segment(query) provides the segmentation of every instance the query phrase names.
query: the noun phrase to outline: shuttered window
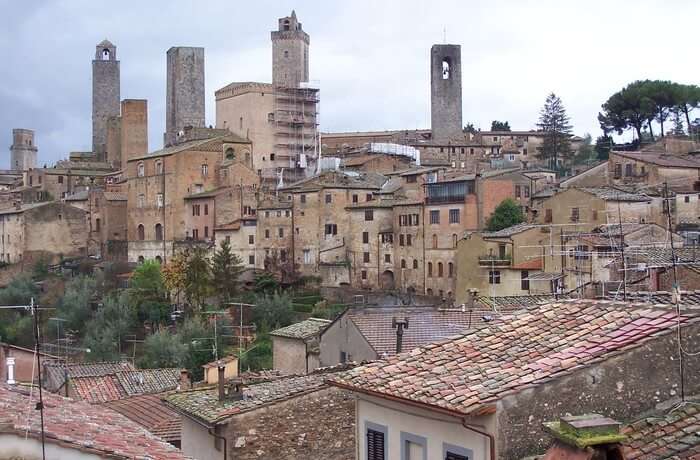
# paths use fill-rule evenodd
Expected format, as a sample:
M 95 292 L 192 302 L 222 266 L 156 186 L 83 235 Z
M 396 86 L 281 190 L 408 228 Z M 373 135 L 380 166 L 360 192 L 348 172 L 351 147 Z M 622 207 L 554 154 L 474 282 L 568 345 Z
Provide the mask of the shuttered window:
M 385 460 L 385 437 L 383 432 L 374 430 L 369 428 L 367 430 L 367 460 Z
M 445 460 L 470 460 L 467 456 L 456 454 L 448 451 L 445 456 Z

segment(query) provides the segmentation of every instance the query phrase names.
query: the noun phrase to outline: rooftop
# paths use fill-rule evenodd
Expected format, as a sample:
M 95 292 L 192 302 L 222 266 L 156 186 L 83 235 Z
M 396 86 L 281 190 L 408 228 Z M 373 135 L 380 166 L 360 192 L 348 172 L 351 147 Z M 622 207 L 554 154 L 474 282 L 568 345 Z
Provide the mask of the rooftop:
M 310 338 L 318 334 L 326 326 L 332 322 L 329 320 L 317 318 L 309 318 L 309 319 L 272 331 L 269 335 L 304 340 Z
M 481 232 L 481 235 L 485 238 L 506 238 L 514 235 L 537 227 L 537 225 L 533 225 L 522 223 L 501 230 L 488 232 L 490 231 Z
M 249 143 L 251 142 L 231 133 L 230 133 L 226 135 L 210 138 L 194 140 L 185 142 L 158 150 L 139 157 L 130 158 L 128 162 L 143 160 L 151 158 L 167 156 L 190 150 L 205 151 L 217 151 L 221 150 L 221 146 L 224 142 L 235 143 Z
M 106 408 L 68 399 L 49 393 L 44 393 L 44 426 L 47 443 L 59 444 L 65 448 L 70 448 L 99 456 L 104 458 L 177 460 L 186 458 L 181 452 L 122 415 Z M 40 437 L 40 412 L 33 407 L 38 398 L 36 391 L 30 392 L 30 388 L 19 386 L 9 386 L 0 382 L 0 432 L 15 433 L 19 436 L 29 435 L 34 438 Z
M 102 405 L 121 414 L 143 427 L 151 433 L 168 442 L 176 442 L 181 440 L 181 418 L 179 414 L 165 404 L 162 400 L 160 395 L 149 394 L 130 397 L 125 399 L 110 401 Z
M 51 391 L 55 391 L 63 385 L 66 374 L 69 378 L 86 377 L 100 377 L 112 374 L 124 370 L 135 370 L 135 368 L 129 361 L 115 362 L 81 363 L 69 364 L 57 361 L 48 361 L 43 363 L 43 377 L 45 382 L 44 387 Z
M 625 158 L 640 161 L 664 167 L 687 168 L 700 168 L 700 162 L 691 157 L 679 155 L 668 154 L 664 152 L 629 152 L 613 151 L 612 154 Z
M 629 437 L 625 447 L 626 460 L 653 460 L 662 458 L 685 459 L 693 459 L 700 458 L 700 409 L 697 402 L 691 402 L 674 411 L 660 416 L 646 418 L 633 422 L 624 429 L 624 434 Z
M 570 300 L 539 305 L 508 321 L 486 324 L 458 337 L 436 343 L 353 369 L 332 379 L 333 384 L 355 391 L 401 399 L 463 415 L 478 413 L 483 409 L 490 410 L 494 402 L 507 395 L 583 368 L 614 353 L 638 346 L 658 335 L 673 332 L 678 320 L 673 309 L 642 304 L 589 300 Z M 698 317 L 684 312 L 679 320 L 685 323 L 698 321 Z
M 635 202 L 642 202 L 651 201 L 651 198 L 646 194 L 630 192 L 611 187 L 581 187 L 577 189 L 595 196 L 601 199 L 608 201 Z

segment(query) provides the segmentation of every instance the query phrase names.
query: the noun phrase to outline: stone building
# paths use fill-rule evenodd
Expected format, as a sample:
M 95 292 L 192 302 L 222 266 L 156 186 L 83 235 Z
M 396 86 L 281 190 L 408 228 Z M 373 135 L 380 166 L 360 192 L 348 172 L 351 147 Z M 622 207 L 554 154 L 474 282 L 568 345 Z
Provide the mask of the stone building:
M 113 174 L 113 169 L 109 164 L 101 162 L 77 162 L 76 161 L 58 161 L 54 167 L 48 168 L 37 168 L 26 171 L 24 178 L 24 185 L 32 188 L 39 193 L 35 201 L 56 200 L 61 199 L 78 192 L 85 191 L 94 186 L 104 186 Z
M 30 204 L 18 204 L 11 208 L 0 211 L 0 261 L 7 263 L 24 263 L 29 264 L 40 257 L 47 257 L 52 262 L 62 257 L 83 256 L 87 253 L 88 235 L 86 214 L 83 210 L 63 203 L 54 201 Z
M 430 59 L 431 67 L 431 118 L 432 140 L 440 142 L 446 141 L 463 136 L 462 113 L 462 85 L 461 62 L 461 45 L 436 44 L 431 47 Z
M 700 162 L 692 156 L 668 154 L 661 152 L 618 152 L 612 151 L 608 161 L 608 176 L 611 181 L 610 185 L 616 185 L 621 186 L 634 184 L 635 185 L 642 184 L 661 189 L 666 182 L 670 190 L 677 190 L 700 189 Z
M 395 259 L 394 240 L 394 212 L 395 200 L 375 199 L 360 203 L 352 204 L 346 207 L 346 211 L 349 215 L 348 248 L 348 257 L 350 265 L 350 281 L 353 286 L 363 288 L 371 288 L 389 290 L 395 289 L 397 285 L 395 277 L 399 267 Z
M 259 202 L 256 213 L 257 217 L 256 234 L 254 241 L 256 248 L 256 254 L 254 254 L 255 264 L 257 268 L 282 271 L 277 274 L 284 278 L 284 272 L 290 271 L 280 267 L 292 267 L 294 263 L 295 240 L 294 229 L 295 225 L 292 212 L 293 205 L 286 195 L 277 197 L 267 198 Z
M 92 62 L 92 136 L 93 154 L 98 161 L 105 161 L 107 144 L 107 125 L 110 117 L 118 117 L 120 113 L 120 63 L 117 59 L 116 46 L 106 39 L 96 46 L 95 58 Z
M 35 142 L 33 130 L 25 129 L 13 129 L 13 143 L 10 149 L 11 156 L 10 161 L 10 169 L 23 171 L 35 168 L 37 163 L 37 157 L 38 149 Z
M 319 352 L 319 335 L 324 328 L 330 324 L 330 320 L 315 318 L 309 318 L 303 321 L 270 332 L 273 350 L 273 369 L 289 375 L 298 375 L 307 374 L 320 367 Z
M 142 156 L 129 159 L 127 165 L 129 261 L 156 259 L 164 260 L 171 255 L 174 242 L 187 240 L 193 237 L 186 226 L 187 213 L 193 210 L 187 207 L 186 197 L 218 189 L 222 184 L 221 166 L 228 161 L 250 161 L 252 147 L 251 143 L 232 134 L 189 141 Z M 208 229 L 209 239 L 213 240 L 214 219 Z M 198 238 L 204 238 L 204 228 L 197 227 Z M 203 216 L 204 209 L 200 207 L 199 216 Z
M 204 48 L 196 47 L 171 47 L 167 52 L 166 120 L 166 131 L 164 135 L 164 145 L 168 147 L 181 141 L 179 135 L 187 127 L 201 128 L 205 127 L 205 107 Z
M 319 90 L 309 84 L 308 59 L 309 37 L 297 20 L 296 15 L 293 11 L 291 16 L 278 19 L 278 30 L 271 32 L 273 83 L 245 82 L 234 82 L 216 91 L 216 118 L 217 128 L 226 129 L 242 137 L 251 139 L 255 148 L 252 167 L 267 182 L 276 182 L 280 174 L 288 181 L 294 181 L 313 174 L 319 149 L 317 125 Z

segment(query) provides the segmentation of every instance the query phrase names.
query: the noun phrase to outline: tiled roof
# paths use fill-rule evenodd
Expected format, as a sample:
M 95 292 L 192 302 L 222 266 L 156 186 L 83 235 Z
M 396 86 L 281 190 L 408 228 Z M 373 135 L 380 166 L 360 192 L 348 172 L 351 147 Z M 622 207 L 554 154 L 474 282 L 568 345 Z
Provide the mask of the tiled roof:
M 193 418 L 199 419 L 209 424 L 217 424 L 232 416 L 252 410 L 323 388 L 327 385 L 325 381 L 332 370 L 319 369 L 313 373 L 301 376 L 289 376 L 247 386 L 243 390 L 244 397 L 238 400 L 228 399 L 222 402 L 218 400 L 218 390 L 216 386 L 174 393 L 167 396 L 163 399 L 178 411 Z
M 117 378 L 119 382 L 124 389 L 125 393 L 130 396 L 142 394 L 158 393 L 176 389 L 180 381 L 180 374 L 181 370 L 176 368 L 160 368 L 158 369 L 142 369 L 130 371 L 123 371 L 116 373 Z
M 290 192 L 299 192 L 316 191 L 327 188 L 330 189 L 358 189 L 379 190 L 384 181 L 379 182 L 377 175 L 370 173 L 357 173 L 337 171 L 326 171 L 318 175 L 298 181 L 280 189 L 281 191 Z
M 499 311 L 511 311 L 549 302 L 555 302 L 562 299 L 564 296 L 546 295 L 516 295 L 512 296 L 496 296 L 492 297 L 488 296 L 479 296 L 477 299 L 480 303 L 488 307 L 497 309 Z
M 332 379 L 333 384 L 356 391 L 402 399 L 462 414 L 476 413 L 504 396 L 569 373 L 587 366 L 616 352 L 639 345 L 656 334 L 672 332 L 678 322 L 673 309 L 646 305 L 589 300 L 573 300 L 545 304 L 533 308 L 511 320 L 485 325 L 456 338 L 436 343 L 353 369 Z M 698 321 L 697 315 L 690 319 L 687 312 L 681 316 L 681 322 Z
M 66 364 L 62 362 L 54 361 L 47 361 L 43 363 L 43 373 L 44 387 L 51 391 L 57 391 L 63 384 L 66 376 L 70 379 L 80 377 L 99 377 L 109 375 L 124 370 L 135 370 L 134 366 L 129 362 L 125 361 L 119 362 L 78 363 L 74 364 Z
M 70 379 L 70 388 L 74 391 L 77 398 L 92 404 L 101 403 L 118 399 L 124 398 L 127 394 L 115 375 L 110 373 L 110 375 L 90 377 L 74 377 Z
M 70 448 L 97 455 L 103 458 L 176 460 L 185 459 L 181 451 L 163 441 L 122 415 L 103 407 L 72 400 L 49 393 L 44 393 L 44 426 L 47 443 L 60 443 L 65 448 Z M 36 389 L 31 396 L 28 388 L 0 383 L 0 432 L 12 432 L 24 437 L 25 432 L 34 438 L 40 437 L 40 412 L 34 409 L 37 398 Z
M 632 253 L 626 252 L 627 254 L 636 256 L 639 261 L 646 263 L 648 267 L 663 267 L 672 265 L 672 253 L 670 247 L 662 248 L 646 247 L 635 249 Z M 700 250 L 693 246 L 689 247 L 674 248 L 673 254 L 675 255 L 677 264 L 687 265 L 700 265 Z
M 613 151 L 612 153 L 621 157 L 635 160 L 657 165 L 658 166 L 667 167 L 690 168 L 700 168 L 700 163 L 691 157 L 680 155 L 676 155 L 659 152 L 625 152 Z
M 84 201 L 88 199 L 88 192 L 87 190 L 83 190 L 75 193 L 71 195 L 65 197 L 65 201 Z
M 128 199 L 127 195 L 126 193 L 116 192 L 104 192 L 104 196 L 107 201 L 127 201 Z
M 646 418 L 632 423 L 625 428 L 624 432 L 628 437 L 625 448 L 626 460 L 680 459 L 700 459 L 700 409 L 696 402 L 692 402 L 664 416 Z
M 129 398 L 107 402 L 102 405 L 121 414 L 145 428 L 151 433 L 169 442 L 180 441 L 181 437 L 181 416 L 162 401 L 162 395 L 153 394 L 130 397 Z
M 210 138 L 188 141 L 156 151 L 147 154 L 139 157 L 130 158 L 128 161 L 137 161 L 151 158 L 167 156 L 190 150 L 203 151 L 220 151 L 222 143 L 226 142 L 237 143 L 249 143 L 251 142 L 231 133 L 226 134 L 228 135 Z
M 270 332 L 270 335 L 304 340 L 305 339 L 312 337 L 317 334 L 326 326 L 332 322 L 329 320 L 317 318 L 310 318 L 303 321 Z
M 482 236 L 485 238 L 505 238 L 537 227 L 538 226 L 522 223 L 501 230 L 488 232 L 482 232 Z
M 609 187 L 579 187 L 581 188 L 574 188 L 593 195 L 601 199 L 608 201 L 635 202 L 642 202 L 651 201 L 651 198 L 645 194 L 630 192 L 615 188 Z
M 544 266 L 544 262 L 542 257 L 538 257 L 536 258 L 528 259 L 521 262 L 517 264 L 513 264 L 510 268 L 516 270 L 542 270 Z
M 458 334 L 483 321 L 484 315 L 493 315 L 493 309 L 467 309 L 440 309 L 433 307 L 415 307 L 371 307 L 349 310 L 345 313 L 379 356 L 385 355 L 392 355 L 396 353 L 396 330 L 392 326 L 392 320 L 407 318 L 410 326 L 405 330 L 402 339 L 402 350 L 408 350 Z
M 222 358 L 218 360 L 207 363 L 202 366 L 202 367 L 206 369 L 215 367 L 236 361 L 238 359 L 235 355 L 231 355 Z
M 654 304 L 670 304 L 674 302 L 672 293 L 668 291 L 628 291 L 626 294 L 626 299 L 636 302 L 646 302 Z M 682 306 L 693 307 L 700 307 L 700 290 L 696 290 L 692 291 L 681 291 L 681 298 L 680 303 Z M 615 294 L 613 293 L 608 293 L 607 298 L 611 300 L 618 300 L 622 298 L 622 293 Z

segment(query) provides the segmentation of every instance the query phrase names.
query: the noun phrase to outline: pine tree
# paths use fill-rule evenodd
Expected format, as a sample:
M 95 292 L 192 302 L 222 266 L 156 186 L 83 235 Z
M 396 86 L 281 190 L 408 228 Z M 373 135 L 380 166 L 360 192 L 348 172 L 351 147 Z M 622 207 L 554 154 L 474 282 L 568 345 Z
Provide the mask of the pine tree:
M 544 106 L 540 114 L 540 118 L 537 124 L 539 130 L 545 133 L 542 146 L 539 149 L 537 157 L 547 161 L 550 168 L 555 170 L 559 168 L 561 161 L 565 161 L 569 159 L 573 153 L 571 148 L 570 141 L 572 130 L 572 126 L 561 99 L 552 92 L 547 98 Z
M 225 239 L 221 244 L 219 250 L 216 251 L 212 258 L 211 265 L 211 271 L 214 289 L 217 291 L 221 301 L 228 301 L 236 294 L 238 287 L 238 279 L 243 270 L 242 262 L 240 258 L 231 252 L 230 244 Z
M 186 275 L 185 280 L 185 295 L 190 305 L 197 310 L 201 310 L 211 290 L 212 284 L 211 274 L 208 260 L 203 249 L 195 247 L 190 253 L 188 258 Z

